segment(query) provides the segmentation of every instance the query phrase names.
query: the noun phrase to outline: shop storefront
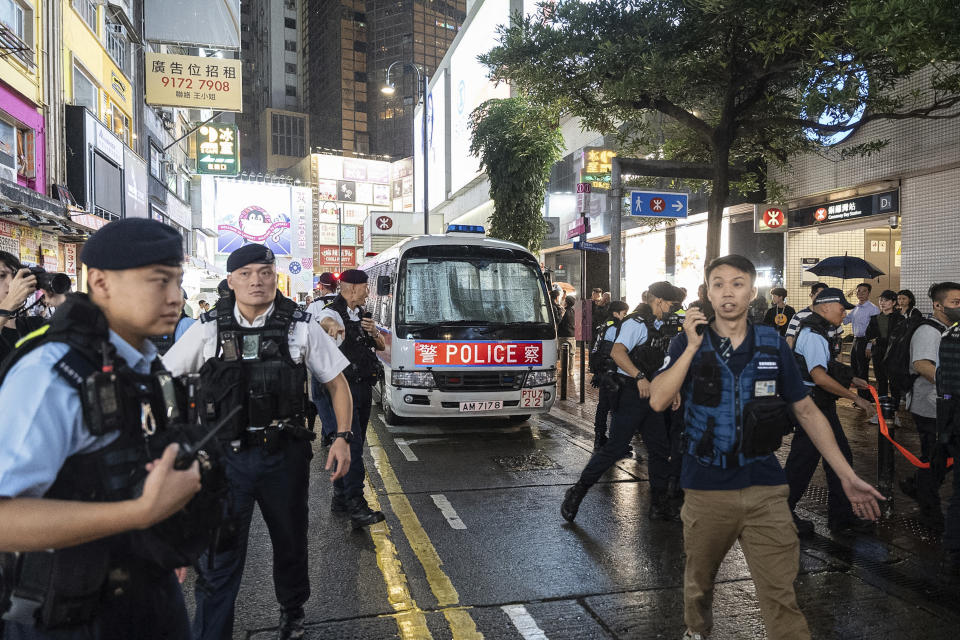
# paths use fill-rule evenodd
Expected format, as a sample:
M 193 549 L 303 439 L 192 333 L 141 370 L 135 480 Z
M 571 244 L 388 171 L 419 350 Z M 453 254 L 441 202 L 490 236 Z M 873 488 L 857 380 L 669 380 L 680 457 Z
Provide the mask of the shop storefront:
M 0 178 L 41 193 L 45 192 L 46 187 L 45 162 L 45 137 L 44 118 L 37 110 L 37 106 L 27 100 L 3 82 L 0 82 Z

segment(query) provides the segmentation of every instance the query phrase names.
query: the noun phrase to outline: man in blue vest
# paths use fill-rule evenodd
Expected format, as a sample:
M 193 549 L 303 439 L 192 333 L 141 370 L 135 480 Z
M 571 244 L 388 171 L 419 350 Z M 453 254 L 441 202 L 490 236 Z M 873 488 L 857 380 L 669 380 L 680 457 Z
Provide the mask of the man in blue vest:
M 687 629 L 684 639 L 702 639 L 711 633 L 714 577 L 729 549 L 739 541 L 754 578 L 766 629 L 771 638 L 810 638 L 805 618 L 797 606 L 793 585 L 799 566 L 799 542 L 787 502 L 788 489 L 784 473 L 774 453 L 787 429 L 789 408 L 839 477 L 857 515 L 874 520 L 879 514 L 879 492 L 856 476 L 833 439 L 830 425 L 809 397 L 789 348 L 774 328 L 749 324 L 747 316 L 751 302 L 757 294 L 755 266 L 743 256 L 731 255 L 715 259 L 706 269 L 708 296 L 716 315 L 711 323 L 698 309 L 687 310 L 683 334 L 673 340 L 663 367 L 651 384 L 650 405 L 654 411 L 663 411 L 682 396 L 685 408 L 685 450 L 680 483 L 686 494 L 682 511 L 686 560 L 684 578 L 684 616 Z

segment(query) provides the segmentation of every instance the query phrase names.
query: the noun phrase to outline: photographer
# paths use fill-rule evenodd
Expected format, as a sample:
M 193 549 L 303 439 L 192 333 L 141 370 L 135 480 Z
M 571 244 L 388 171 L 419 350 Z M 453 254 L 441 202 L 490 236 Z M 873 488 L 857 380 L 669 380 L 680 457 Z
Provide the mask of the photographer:
M 38 289 L 36 275 L 22 265 L 14 255 L 0 250 L 0 362 L 14 349 L 17 340 L 42 325 L 44 319 L 37 317 L 27 317 L 20 312 L 26 300 Z

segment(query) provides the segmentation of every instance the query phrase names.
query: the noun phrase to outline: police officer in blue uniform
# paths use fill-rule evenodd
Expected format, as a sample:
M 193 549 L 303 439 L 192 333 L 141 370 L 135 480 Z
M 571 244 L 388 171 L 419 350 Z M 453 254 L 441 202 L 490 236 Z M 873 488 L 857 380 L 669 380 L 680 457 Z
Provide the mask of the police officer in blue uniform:
M 348 514 L 354 529 L 384 521 L 384 514 L 369 507 L 363 495 L 365 473 L 363 451 L 372 403 L 372 389 L 383 377 L 383 369 L 375 352 L 385 350 L 385 342 L 370 314 L 365 312 L 363 307 L 369 294 L 367 274 L 360 270 L 353 269 L 342 272 L 340 294 L 317 315 L 317 322 L 336 342 L 340 350 L 350 363 L 344 373 L 349 384 L 353 403 L 351 454 L 351 468 L 344 478 L 335 482 L 331 511 Z M 325 435 L 329 437 L 328 426 L 324 424 Z
M 187 315 L 183 309 L 187 300 L 187 295 L 185 291 L 182 291 L 183 301 L 179 319 L 173 332 L 164 335 L 151 337 L 151 340 L 157 348 L 159 354 L 163 356 L 173 345 L 177 341 L 185 334 L 187 329 L 194 324 L 196 320 Z
M 594 442 L 594 452 L 599 451 L 607 441 L 608 418 L 611 411 L 611 402 L 620 388 L 615 377 L 617 373 L 617 367 L 611 355 L 614 344 L 618 336 L 620 327 L 629 310 L 628 304 L 620 300 L 609 303 L 610 319 L 606 320 L 600 328 L 590 355 L 590 369 L 594 375 L 591 384 L 598 389 L 598 400 L 594 422 L 595 437 Z
M 774 453 L 789 428 L 788 407 L 842 480 L 844 489 L 861 517 L 878 518 L 880 493 L 856 476 L 832 437 L 829 424 L 809 398 L 789 348 L 775 328 L 751 324 L 747 318 L 751 300 L 757 296 L 755 266 L 743 256 L 731 255 L 716 259 L 706 268 L 707 293 L 716 316 L 709 324 L 699 309 L 687 309 L 683 334 L 673 340 L 663 366 L 651 385 L 650 405 L 653 411 L 664 410 L 683 396 L 686 445 L 680 482 L 685 492 L 682 512 L 685 558 L 684 597 L 685 640 L 705 639 L 713 628 L 712 606 L 715 575 L 730 548 L 739 541 L 754 578 L 767 633 L 772 637 L 801 639 L 811 637 L 805 620 L 796 603 L 794 583 L 799 566 L 799 544 L 787 502 L 786 478 Z
M 648 300 L 653 313 L 649 316 L 635 315 L 627 316 L 621 325 L 619 334 L 611 351 L 611 356 L 616 363 L 620 387 L 611 423 L 609 439 L 590 459 L 577 482 L 567 490 L 561 508 L 561 515 L 568 521 L 574 521 L 580 505 L 587 492 L 616 461 L 623 457 L 635 432 L 641 433 L 648 452 L 651 501 L 648 514 L 651 520 L 673 520 L 677 517 L 667 495 L 670 472 L 670 447 L 666 427 L 661 413 L 650 408 L 649 399 L 650 383 L 663 361 L 671 337 L 677 333 L 665 327 L 664 320 L 683 297 L 682 291 L 667 282 L 657 282 L 650 286 Z
M 220 432 L 226 450 L 226 469 L 236 521 L 236 535 L 219 546 L 211 568 L 205 556 L 196 565 L 198 579 L 195 594 L 197 609 L 192 635 L 199 640 L 229 640 L 233 633 L 234 608 L 243 573 L 254 502 L 258 505 L 268 527 L 273 548 L 274 586 L 280 607 L 279 640 L 303 637 L 304 605 L 310 594 L 307 547 L 309 466 L 313 454 L 312 407 L 306 392 L 308 372 L 328 387 L 339 427 L 327 460 L 327 469 L 335 468 L 333 480 L 341 478 L 350 469 L 350 392 L 341 371 L 349 364 L 326 334 L 298 305 L 278 292 L 275 256 L 265 245 L 249 244 L 233 252 L 227 259 L 228 282 L 232 295 L 220 299 L 214 309 L 201 317 L 164 357 L 164 363 L 176 374 L 200 372 L 203 394 L 201 406 L 211 419 L 219 419 L 237 405 L 245 409 Z
M 3 414 L 0 444 L 0 612 L 4 612 L 6 640 L 34 639 L 183 638 L 190 632 L 186 611 L 174 568 L 190 562 L 182 540 L 166 537 L 160 528 L 170 523 L 178 530 L 191 523 L 184 507 L 202 487 L 197 461 L 175 465 L 179 445 L 168 443 L 187 411 L 168 372 L 163 371 L 149 336 L 172 331 L 179 315 L 183 255 L 181 234 L 159 222 L 139 218 L 109 223 L 91 237 L 80 256 L 86 265 L 88 294 L 70 294 L 50 323 L 23 339 L 0 375 L 0 406 Z M 174 514 L 187 520 L 167 521 Z
M 825 288 L 818 292 L 811 306 L 812 313 L 801 320 L 794 349 L 794 353 L 806 386 L 810 389 L 813 401 L 828 420 L 835 440 L 847 461 L 852 462 L 852 453 L 836 411 L 837 398 L 847 398 L 869 413 L 876 411 L 871 403 L 849 389 L 851 384 L 863 389 L 868 387 L 864 380 L 854 377 L 850 368 L 836 360 L 831 347 L 831 329 L 838 327 L 849 309 L 853 308 L 839 289 Z M 805 430 L 798 430 L 794 437 L 785 469 L 790 489 L 788 502 L 792 512 L 805 492 L 822 456 Z M 867 532 L 873 524 L 855 515 L 834 469 L 825 462 L 824 467 L 828 485 L 828 526 L 833 531 Z M 813 522 L 793 516 L 800 536 L 811 536 L 814 531 Z

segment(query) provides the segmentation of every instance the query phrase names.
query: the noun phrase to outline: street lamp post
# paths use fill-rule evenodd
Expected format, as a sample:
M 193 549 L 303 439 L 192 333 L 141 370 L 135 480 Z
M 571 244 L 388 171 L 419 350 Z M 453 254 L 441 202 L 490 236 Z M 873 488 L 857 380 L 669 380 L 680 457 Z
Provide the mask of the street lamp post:
M 427 114 L 428 78 L 425 71 L 415 64 L 406 62 L 396 61 L 389 65 L 386 71 L 386 82 L 380 91 L 386 95 L 394 95 L 395 87 L 390 79 L 391 71 L 395 65 L 402 65 L 404 70 L 412 69 L 416 72 L 422 105 L 422 145 L 423 167 L 423 195 L 424 217 L 424 233 L 429 235 L 429 213 L 428 178 L 429 174 L 428 161 L 428 139 L 427 132 L 428 118 Z M 414 134 L 414 144 L 416 143 Z

